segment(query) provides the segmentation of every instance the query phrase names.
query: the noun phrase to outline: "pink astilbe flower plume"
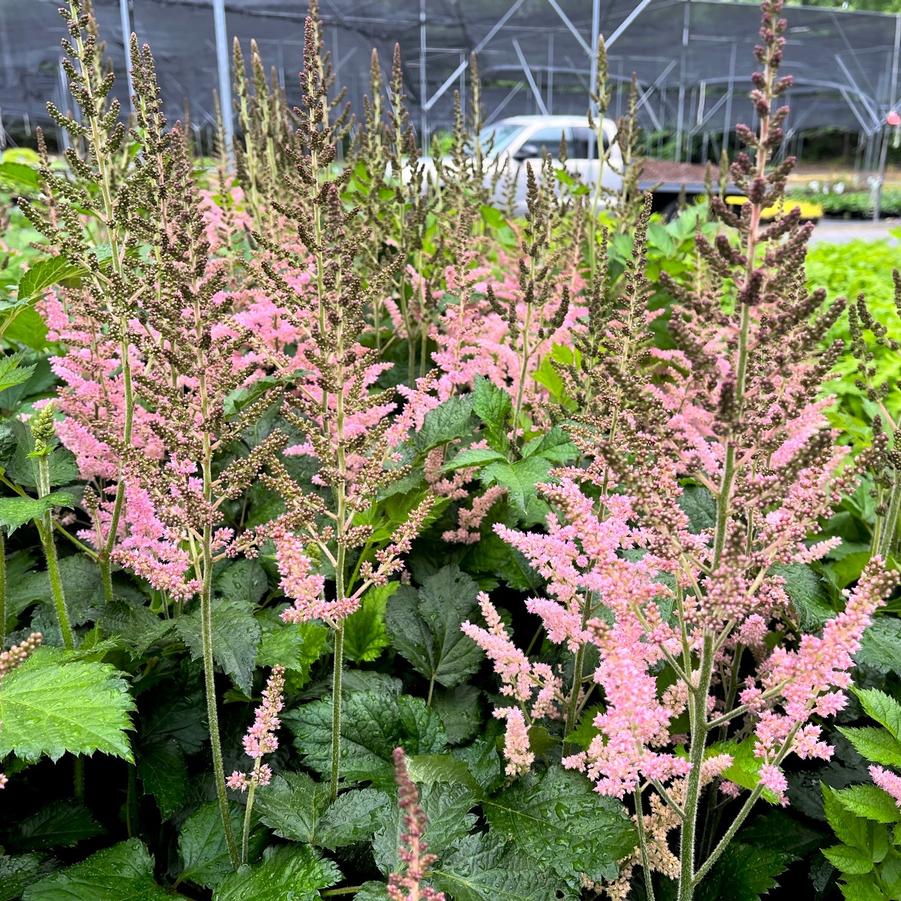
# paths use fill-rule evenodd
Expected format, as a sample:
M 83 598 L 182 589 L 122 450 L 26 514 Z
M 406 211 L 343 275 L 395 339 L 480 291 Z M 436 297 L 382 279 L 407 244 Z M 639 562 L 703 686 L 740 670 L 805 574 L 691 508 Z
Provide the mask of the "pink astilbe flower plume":
M 262 702 L 257 708 L 254 722 L 249 728 L 243 740 L 244 749 L 247 755 L 254 760 L 253 770 L 249 774 L 235 770 L 227 779 L 227 787 L 245 792 L 252 787 L 269 785 L 272 775 L 271 768 L 262 761 L 265 755 L 274 753 L 278 748 L 277 731 L 280 725 L 279 715 L 284 705 L 285 669 L 279 665 L 272 669 L 262 696 Z
M 445 894 L 423 883 L 431 866 L 437 861 L 437 857 L 429 852 L 424 836 L 427 825 L 427 818 L 419 803 L 419 791 L 407 772 L 404 750 L 399 747 L 394 750 L 395 777 L 398 791 L 398 805 L 403 815 L 403 826 L 398 854 L 403 864 L 403 872 L 392 872 L 389 877 L 387 892 L 392 901 L 446 901 Z
M 478 598 L 480 608 L 487 625 L 487 629 L 466 621 L 461 626 L 462 631 L 479 645 L 491 662 L 501 683 L 501 694 L 513 699 L 518 706 L 497 708 L 494 715 L 506 722 L 505 754 L 508 774 L 515 775 L 528 770 L 534 758 L 530 750 L 528 727 L 534 719 L 559 716 L 562 684 L 560 678 L 545 664 L 531 663 L 526 655 L 515 646 L 502 622 L 499 614 L 486 593 L 480 592 Z
M 890 795 L 898 806 L 901 808 L 901 776 L 885 769 L 884 767 L 874 765 L 869 767 L 869 773 L 875 785 L 882 789 Z

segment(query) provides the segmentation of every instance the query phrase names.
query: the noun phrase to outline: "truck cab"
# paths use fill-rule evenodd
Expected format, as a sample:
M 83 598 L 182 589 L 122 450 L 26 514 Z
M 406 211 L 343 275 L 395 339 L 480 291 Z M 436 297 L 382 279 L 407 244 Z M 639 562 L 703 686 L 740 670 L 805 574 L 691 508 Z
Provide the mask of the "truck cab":
M 517 214 L 525 211 L 526 186 L 526 165 L 530 166 L 537 176 L 543 159 L 546 155 L 590 187 L 600 179 L 605 188 L 616 191 L 622 184 L 622 151 L 615 141 L 617 128 L 612 120 L 604 119 L 602 132 L 607 159 L 602 169 L 597 148 L 597 137 L 595 131 L 589 127 L 585 116 L 553 116 L 532 115 L 506 118 L 485 126 L 478 136 L 483 152 L 496 161 L 504 176 L 502 182 L 511 176 L 516 178 L 515 206 Z M 564 164 L 558 161 L 560 146 L 565 141 L 567 158 Z M 498 196 L 503 192 L 503 184 L 498 184 Z

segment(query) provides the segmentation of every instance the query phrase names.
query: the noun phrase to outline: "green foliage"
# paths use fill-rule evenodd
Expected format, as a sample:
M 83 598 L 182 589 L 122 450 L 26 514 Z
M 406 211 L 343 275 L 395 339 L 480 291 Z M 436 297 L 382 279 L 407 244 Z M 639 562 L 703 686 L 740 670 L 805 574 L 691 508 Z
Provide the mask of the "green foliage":
M 550 898 L 560 898 L 573 901 L 579 896 L 568 890 L 561 890 L 554 875 L 543 871 L 527 858 L 523 858 L 514 845 L 489 832 L 467 835 L 450 846 L 432 871 L 434 885 L 456 901 L 546 901 Z
M 261 632 L 260 626 L 253 615 L 253 605 L 251 601 L 237 597 L 226 597 L 214 602 L 212 615 L 213 655 L 216 664 L 231 677 L 235 684 L 246 694 L 250 694 L 252 678 Z M 181 616 L 176 623 L 176 631 L 195 659 L 202 658 L 200 622 L 200 608 Z
M 755 901 L 778 886 L 777 877 L 784 872 L 792 859 L 790 855 L 776 850 L 742 844 L 736 841 L 728 847 L 707 878 L 700 884 L 696 898 L 700 901 L 715 901 L 727 897 L 736 901 Z
M 317 855 L 312 849 L 303 846 L 287 847 L 268 848 L 261 863 L 254 866 L 245 866 L 222 881 L 213 895 L 215 901 L 282 901 L 287 898 L 297 901 L 315 901 L 320 898 L 319 890 L 334 885 L 341 877 L 341 872 L 334 863 Z
M 371 587 L 363 596 L 360 609 L 345 620 L 344 652 L 348 659 L 355 662 L 371 662 L 377 659 L 390 644 L 386 624 L 386 610 L 389 600 L 401 584 L 397 582 L 390 582 L 384 585 Z
M 437 753 L 445 747 L 447 739 L 439 716 L 428 708 L 422 699 L 405 695 L 397 696 L 363 692 L 350 695 L 345 701 L 342 720 L 341 773 L 348 782 L 369 781 L 378 786 L 393 785 L 394 771 L 392 757 L 394 747 L 401 746 L 410 754 Z M 330 770 L 332 700 L 322 700 L 305 705 L 285 715 L 283 720 L 295 736 L 296 747 L 310 768 L 325 776 Z
M 63 800 L 52 802 L 17 824 L 16 849 L 23 851 L 41 851 L 55 848 L 72 847 L 81 842 L 104 835 L 104 829 L 97 822 L 84 804 L 76 801 Z
M 222 822 L 216 802 L 211 802 L 201 806 L 184 821 L 179 833 L 178 850 L 182 865 L 180 880 L 209 888 L 219 885 L 232 870 Z M 240 834 L 243 812 L 239 805 L 232 805 L 230 811 L 233 828 Z M 265 841 L 265 836 L 260 830 L 251 835 L 250 845 L 255 856 L 260 851 Z
M 153 874 L 154 862 L 146 847 L 138 839 L 131 839 L 94 854 L 86 859 L 28 886 L 23 893 L 23 901 L 161 901 L 181 896 L 165 890 L 154 881 Z
M 387 626 L 392 642 L 402 656 L 408 660 L 414 669 L 430 681 L 448 687 L 456 686 L 477 672 L 482 660 L 481 650 L 460 631 L 460 624 L 475 612 L 478 587 L 474 581 L 454 565 L 444 567 L 426 579 L 419 590 L 403 585 L 389 600 L 386 615 Z
M 131 726 L 130 713 L 135 709 L 124 676 L 109 664 L 61 659 L 59 654 L 39 651 L 5 677 L 0 684 L 0 757 L 12 753 L 25 760 L 33 761 L 44 755 L 56 760 L 65 753 L 90 755 L 97 751 L 132 761 L 132 753 L 127 733 Z
M 616 878 L 619 861 L 630 854 L 636 843 L 634 827 L 620 805 L 611 799 L 598 796 L 589 783 L 579 775 L 554 767 L 539 776 L 529 776 L 482 804 L 486 818 L 492 829 L 508 838 L 521 853 L 539 864 L 540 869 L 555 873 L 560 881 L 576 891 L 579 887 L 579 874 L 584 873 L 594 882 Z
M 841 875 L 840 887 L 845 899 L 865 901 L 872 898 L 887 899 L 898 897 L 901 891 L 901 809 L 896 799 L 880 788 L 871 784 L 858 784 L 837 790 L 823 784 L 824 814 L 840 843 L 823 849 L 822 854 Z M 861 756 L 874 763 L 901 767 L 901 705 L 892 697 L 877 689 L 854 689 L 866 714 L 881 725 L 840 729 Z
M 41 498 L 22 497 L 0 498 L 0 528 L 4 528 L 10 536 L 18 528 L 26 523 L 40 518 L 45 513 L 59 507 L 73 507 L 73 500 L 71 496 L 62 492 L 53 492 Z

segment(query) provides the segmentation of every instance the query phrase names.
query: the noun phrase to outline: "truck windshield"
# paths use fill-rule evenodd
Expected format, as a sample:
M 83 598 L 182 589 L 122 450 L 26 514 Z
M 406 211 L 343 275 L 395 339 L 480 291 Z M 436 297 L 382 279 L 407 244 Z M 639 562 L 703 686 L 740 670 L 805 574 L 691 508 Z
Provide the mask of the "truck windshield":
M 523 126 L 507 124 L 496 124 L 487 126 L 480 130 L 478 137 L 483 152 L 489 152 L 493 156 L 503 152 L 506 147 L 521 130 Z

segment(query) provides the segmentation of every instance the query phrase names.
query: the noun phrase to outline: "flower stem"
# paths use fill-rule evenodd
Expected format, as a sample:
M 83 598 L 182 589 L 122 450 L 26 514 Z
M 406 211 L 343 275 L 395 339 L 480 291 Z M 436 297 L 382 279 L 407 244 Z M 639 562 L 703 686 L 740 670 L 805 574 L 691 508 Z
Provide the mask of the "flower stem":
M 636 807 L 636 821 L 641 859 L 645 885 L 647 901 L 655 901 L 655 896 L 647 846 L 647 841 L 644 823 L 643 802 L 640 789 L 636 787 L 634 791 L 634 799 Z
M 342 677 L 343 663 L 344 625 L 342 620 L 334 631 L 333 679 L 332 690 L 333 697 L 332 710 L 330 797 L 332 801 L 337 797 L 340 766 L 341 738 Z
M 714 655 L 712 637 L 707 633 L 702 649 L 698 682 L 692 691 L 691 704 L 690 769 L 687 780 L 680 846 L 680 870 L 677 901 L 692 901 L 694 892 L 695 837 L 701 791 L 701 772 L 704 756 L 708 728 L 707 723 L 707 698 L 712 672 Z
M 763 786 L 758 784 L 752 791 L 735 817 L 726 832 L 705 862 L 697 871 L 693 880 L 694 887 L 705 877 L 734 837 L 763 791 Z
M 230 860 L 235 870 L 239 865 L 239 855 L 231 824 L 219 728 L 216 696 L 213 655 L 212 620 L 212 556 L 211 552 L 212 534 L 212 527 L 208 524 L 204 527 L 202 552 L 203 556 L 203 583 L 201 595 L 201 631 L 208 728 L 210 737 L 213 761 L 214 780 L 216 786 L 217 798 Z
M 875 550 L 883 559 L 887 559 L 894 547 L 899 518 L 901 511 L 901 476 L 897 472 L 893 483 L 886 513 L 882 522 L 878 543 Z
M 256 758 L 254 765 L 254 771 L 249 783 L 247 798 L 245 809 L 242 833 L 241 854 L 241 865 L 246 864 L 248 860 L 249 839 L 252 819 L 252 813 L 255 797 L 255 790 L 258 782 L 261 763 L 261 758 Z
M 74 649 L 74 638 L 66 604 L 64 591 L 61 579 L 54 537 L 52 510 L 46 510 L 36 522 L 47 564 L 52 599 L 62 636 L 64 647 L 69 650 Z M 49 458 L 45 453 L 36 457 L 37 484 L 39 497 L 46 497 L 50 492 Z

